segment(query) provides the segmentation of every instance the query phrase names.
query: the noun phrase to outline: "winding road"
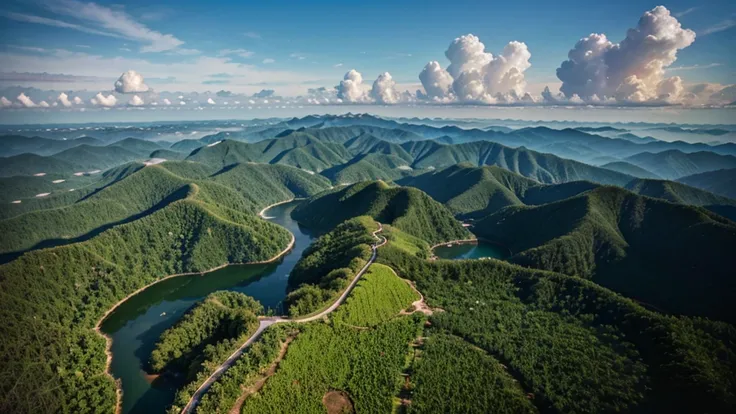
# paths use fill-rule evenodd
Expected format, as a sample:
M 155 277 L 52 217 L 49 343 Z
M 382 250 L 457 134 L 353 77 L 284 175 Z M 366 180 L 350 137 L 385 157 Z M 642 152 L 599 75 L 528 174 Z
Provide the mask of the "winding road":
M 259 318 L 259 328 L 209 376 L 195 392 L 185 407 L 181 411 L 182 414 L 187 414 L 193 411 L 201 398 L 207 391 L 235 362 L 253 342 L 257 340 L 265 329 L 273 324 L 290 322 L 301 323 L 311 322 L 317 320 L 334 311 L 339 305 L 343 303 L 360 278 L 375 261 L 377 254 L 377 249 L 386 244 L 387 240 L 385 237 L 377 235 L 383 230 L 382 224 L 378 222 L 379 228 L 371 234 L 377 239 L 378 243 L 371 245 L 372 252 L 371 257 L 364 266 L 356 275 L 344 291 L 333 304 L 319 313 L 306 317 L 293 319 L 281 316 L 263 317 Z

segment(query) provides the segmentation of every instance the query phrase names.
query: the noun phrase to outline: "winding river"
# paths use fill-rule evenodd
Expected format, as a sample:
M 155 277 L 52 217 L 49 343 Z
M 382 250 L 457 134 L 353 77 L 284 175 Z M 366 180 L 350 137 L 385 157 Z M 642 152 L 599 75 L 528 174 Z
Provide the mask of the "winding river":
M 102 331 L 112 338 L 112 374 L 121 381 L 123 390 L 122 413 L 163 413 L 173 399 L 176 389 L 174 385 L 163 379 L 153 382 L 143 368 L 160 334 L 175 323 L 190 306 L 216 290 L 230 290 L 245 293 L 260 301 L 265 307 L 274 309 L 277 315 L 283 313 L 280 307 L 286 292 L 289 273 L 313 239 L 307 230 L 299 226 L 289 215 L 298 204 L 299 200 L 271 207 L 264 214 L 269 220 L 286 228 L 295 236 L 295 243 L 291 252 L 275 263 L 252 265 L 232 265 L 208 274 L 176 277 L 157 283 L 129 299 L 111 313 L 101 326 Z

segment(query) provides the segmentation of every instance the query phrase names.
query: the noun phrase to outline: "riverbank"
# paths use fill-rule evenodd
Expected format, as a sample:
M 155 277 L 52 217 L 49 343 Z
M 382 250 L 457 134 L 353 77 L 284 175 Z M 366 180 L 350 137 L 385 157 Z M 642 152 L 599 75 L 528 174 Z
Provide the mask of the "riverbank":
M 240 263 L 226 263 L 203 271 L 195 272 L 188 272 L 168 275 L 160 279 L 154 281 L 138 289 L 124 297 L 107 310 L 99 319 L 94 327 L 94 331 L 105 339 L 106 343 L 105 349 L 106 359 L 106 363 L 104 374 L 113 380 L 116 385 L 116 396 L 117 402 L 115 410 L 115 414 L 122 414 L 123 389 L 120 379 L 116 379 L 112 372 L 112 337 L 101 330 L 102 326 L 109 316 L 128 300 L 153 286 L 173 278 L 187 276 L 205 275 L 229 266 L 242 265 L 255 265 L 272 263 L 279 260 L 290 252 L 295 247 L 296 237 L 290 230 L 291 239 L 288 245 L 280 252 L 268 260 Z M 263 209 L 259 214 L 262 218 L 264 212 L 270 208 L 281 204 L 285 204 L 295 200 L 293 199 L 288 200 L 273 204 Z
M 266 219 L 268 218 L 264 215 L 265 211 L 273 207 L 280 205 L 289 203 L 295 201 L 301 200 L 305 200 L 307 198 L 293 198 L 286 200 L 271 204 L 265 207 L 258 213 L 259 217 L 264 218 L 262 219 Z

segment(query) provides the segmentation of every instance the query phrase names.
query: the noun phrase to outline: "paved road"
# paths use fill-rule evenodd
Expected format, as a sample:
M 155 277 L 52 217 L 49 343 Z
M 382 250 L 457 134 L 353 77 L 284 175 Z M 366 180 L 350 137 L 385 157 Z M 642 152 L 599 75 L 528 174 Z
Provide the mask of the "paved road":
M 317 314 L 307 317 L 292 319 L 280 316 L 264 317 L 259 318 L 259 327 L 224 363 L 219 366 L 195 392 L 185 407 L 181 411 L 182 414 L 187 414 L 193 411 L 201 398 L 211 386 L 215 382 L 226 372 L 245 351 L 248 346 L 258 339 L 264 330 L 268 327 L 274 324 L 288 322 L 305 323 L 320 319 L 335 310 L 339 305 L 343 303 L 358 281 L 368 268 L 375 261 L 377 254 L 377 248 L 386 244 L 387 240 L 386 237 L 376 235 L 383 230 L 381 223 L 378 223 L 380 228 L 371 234 L 380 242 L 371 246 L 372 250 L 372 256 L 365 265 L 357 274 L 339 298 L 331 305 L 326 309 Z

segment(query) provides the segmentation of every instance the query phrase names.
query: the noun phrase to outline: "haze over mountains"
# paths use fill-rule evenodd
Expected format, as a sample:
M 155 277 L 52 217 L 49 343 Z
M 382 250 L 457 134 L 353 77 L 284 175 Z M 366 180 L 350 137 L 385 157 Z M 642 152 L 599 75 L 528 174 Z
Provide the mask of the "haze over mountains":
M 319 236 L 291 271 L 283 301 L 285 312 L 294 317 L 313 314 L 336 298 L 373 255 L 374 231 L 389 241 L 377 251 L 378 260 L 390 267 L 383 276 L 406 288 L 396 275 L 412 280 L 436 311 L 430 322 L 428 356 L 419 370 L 450 370 L 454 363 L 431 352 L 433 346 L 450 346 L 470 361 L 483 348 L 485 365 L 499 357 L 512 370 L 497 369 L 504 381 L 492 381 L 534 413 L 540 406 L 554 412 L 622 407 L 710 406 L 715 413 L 735 400 L 728 385 L 733 372 L 734 305 L 733 248 L 736 244 L 736 204 L 732 190 L 736 165 L 732 145 L 666 142 L 616 126 L 527 126 L 483 125 L 479 121 L 391 120 L 363 114 L 246 121 L 208 126 L 212 133 L 197 138 L 161 139 L 160 132 L 184 129 L 185 125 L 139 126 L 131 136 L 103 126 L 75 139 L 68 130 L 44 131 L 43 136 L 0 135 L 0 231 L 1 313 L 3 338 L 0 388 L 8 397 L 1 403 L 28 412 L 39 411 L 30 395 L 42 395 L 46 411 L 83 411 L 83 406 L 113 407 L 116 385 L 105 373 L 105 340 L 91 329 L 107 308 L 128 294 L 167 275 L 205 270 L 233 263 L 266 261 L 289 247 L 290 235 L 284 228 L 256 216 L 266 205 L 296 198 L 305 198 L 290 217 Z M 495 243 L 510 252 L 506 260 L 432 260 L 431 245 L 475 237 Z M 210 348 L 194 343 L 184 346 L 195 355 L 227 354 L 227 344 Z M 183 329 L 163 344 L 177 350 L 189 330 Z M 403 364 L 407 342 L 396 345 L 397 367 Z M 387 327 L 380 324 L 358 332 L 368 338 Z M 539 397 L 528 397 L 511 378 L 518 378 Z M 197 313 L 221 312 L 213 299 Z M 557 342 L 573 360 L 549 352 Z M 419 405 L 436 375 L 416 393 Z M 255 316 L 245 315 L 246 327 L 256 328 Z M 347 306 L 379 306 L 359 299 Z M 228 332 L 228 327 L 211 325 L 212 332 Z M 357 329 L 333 325 L 338 332 Z M 350 321 L 362 314 L 352 310 Z M 275 356 L 281 343 L 272 343 Z

